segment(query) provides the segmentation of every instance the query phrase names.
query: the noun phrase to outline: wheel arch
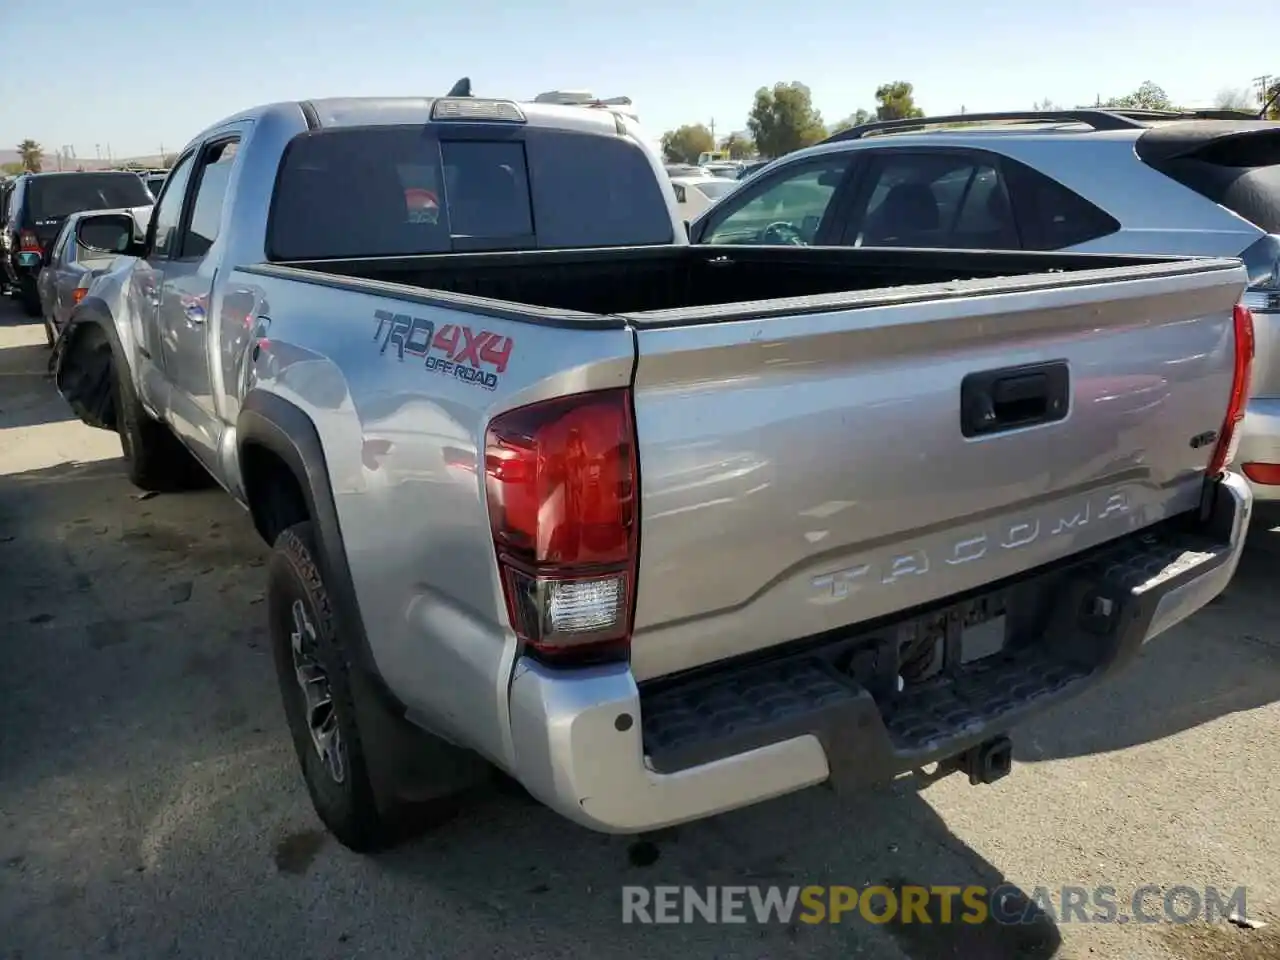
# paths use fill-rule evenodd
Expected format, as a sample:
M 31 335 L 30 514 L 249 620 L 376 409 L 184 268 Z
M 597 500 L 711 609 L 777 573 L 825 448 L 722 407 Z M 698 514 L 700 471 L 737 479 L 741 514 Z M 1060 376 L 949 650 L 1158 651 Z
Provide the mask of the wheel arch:
M 76 308 L 54 346 L 48 365 L 58 392 L 82 421 L 91 426 L 108 430 L 116 430 L 116 405 L 111 380 L 114 364 L 122 363 L 129 367 L 129 360 L 121 344 L 114 319 L 107 304 L 99 298 L 89 296 Z
M 332 603 L 336 625 L 349 643 L 352 689 L 370 773 L 380 803 L 393 797 L 432 795 L 442 788 L 431 776 L 423 780 L 422 759 L 458 752 L 406 719 L 406 705 L 394 694 L 378 669 L 367 634 L 345 549 L 322 441 L 312 418 L 289 400 L 257 388 L 246 395 L 237 419 L 237 452 L 245 501 L 260 535 L 266 538 L 278 524 L 290 518 L 312 522 L 321 576 Z M 456 783 L 471 783 L 478 775 L 473 764 L 460 764 L 455 773 Z M 285 506 L 271 500 L 280 494 L 272 485 L 289 485 L 296 500 Z

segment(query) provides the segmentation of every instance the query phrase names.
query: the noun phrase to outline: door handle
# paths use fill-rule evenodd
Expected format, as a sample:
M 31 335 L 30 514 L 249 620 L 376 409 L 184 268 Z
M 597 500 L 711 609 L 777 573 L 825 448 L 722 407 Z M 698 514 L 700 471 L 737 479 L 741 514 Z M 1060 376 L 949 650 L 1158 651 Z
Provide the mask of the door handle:
M 1070 389 L 1069 369 L 1066 361 L 1053 361 L 1045 363 L 971 373 L 964 378 L 961 385 L 961 432 L 966 437 L 984 436 L 1035 425 L 1055 422 L 1064 419 L 1069 411 Z

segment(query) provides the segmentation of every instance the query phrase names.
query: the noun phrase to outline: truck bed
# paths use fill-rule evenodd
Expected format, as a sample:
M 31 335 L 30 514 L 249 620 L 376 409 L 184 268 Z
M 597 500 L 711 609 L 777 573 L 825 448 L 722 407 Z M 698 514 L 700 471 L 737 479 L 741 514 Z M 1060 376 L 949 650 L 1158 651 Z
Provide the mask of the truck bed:
M 500 301 L 485 312 L 514 313 L 518 319 L 591 324 L 626 321 L 647 327 L 739 319 L 940 296 L 937 285 L 974 280 L 995 282 L 988 289 L 1015 287 L 1022 290 L 1098 281 L 1092 272 L 1108 269 L 1111 280 L 1125 279 L 1115 268 L 1137 268 L 1147 275 L 1160 263 L 1171 274 L 1204 267 L 1186 258 L 1062 253 L 699 245 L 525 252 L 288 262 L 257 269 L 350 288 L 352 280 L 405 285 L 427 291 Z M 973 294 L 973 284 L 955 288 L 952 294 Z M 520 307 L 541 308 L 541 312 L 521 312 Z
M 628 385 L 634 410 L 640 485 L 640 551 L 630 663 L 637 680 L 649 681 L 930 606 L 1049 566 L 1196 509 L 1232 388 L 1235 345 L 1231 313 L 1247 282 L 1239 261 L 1065 254 L 698 246 L 273 264 L 247 269 L 267 281 L 260 296 L 303 313 L 315 339 L 346 351 L 351 318 L 422 303 L 432 324 L 472 324 L 518 343 L 518 356 L 487 392 L 442 387 L 415 363 L 387 364 L 387 396 L 449 390 L 454 418 L 463 403 L 476 449 L 494 412 L 589 384 Z

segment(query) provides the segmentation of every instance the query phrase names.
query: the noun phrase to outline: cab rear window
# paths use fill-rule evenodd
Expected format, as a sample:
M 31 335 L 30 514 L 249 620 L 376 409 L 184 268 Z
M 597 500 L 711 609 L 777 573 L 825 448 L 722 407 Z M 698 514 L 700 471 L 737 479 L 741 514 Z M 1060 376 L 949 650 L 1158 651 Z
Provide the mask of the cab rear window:
M 437 127 L 343 127 L 299 135 L 288 147 L 278 172 L 268 227 L 268 252 L 272 260 L 307 260 L 426 254 L 460 251 L 661 244 L 672 242 L 672 226 L 665 198 L 646 154 L 628 139 L 530 127 L 489 139 L 474 136 L 442 139 Z

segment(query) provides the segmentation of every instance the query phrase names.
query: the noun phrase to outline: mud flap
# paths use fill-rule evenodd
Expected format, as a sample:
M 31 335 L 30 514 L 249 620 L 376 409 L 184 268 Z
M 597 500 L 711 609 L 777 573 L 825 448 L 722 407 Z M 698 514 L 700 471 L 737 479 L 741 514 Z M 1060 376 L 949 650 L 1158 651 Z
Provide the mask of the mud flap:
M 349 677 L 365 757 L 376 800 L 384 814 L 395 812 L 401 804 L 421 804 L 454 797 L 487 780 L 492 768 L 475 753 L 455 746 L 420 728 L 405 718 L 381 688 L 381 684 L 357 663 L 352 662 Z

